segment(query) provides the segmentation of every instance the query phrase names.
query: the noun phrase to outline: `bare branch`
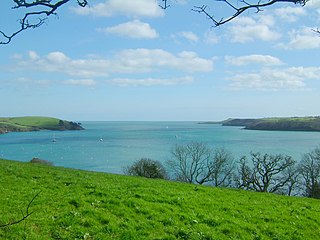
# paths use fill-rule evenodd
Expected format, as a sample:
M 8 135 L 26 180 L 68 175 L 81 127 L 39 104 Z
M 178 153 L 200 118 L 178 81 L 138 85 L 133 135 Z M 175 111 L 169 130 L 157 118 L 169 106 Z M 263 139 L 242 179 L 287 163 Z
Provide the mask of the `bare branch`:
M 28 205 L 26 209 L 25 215 L 24 213 L 21 219 L 5 224 L 1 225 L 0 224 L 0 228 L 11 226 L 19 223 L 23 221 L 28 218 L 32 213 L 33 215 L 33 212 L 29 212 L 30 207 L 33 202 L 38 196 L 41 192 L 40 190 L 31 200 Z
M 11 8 L 15 9 L 19 9 L 23 8 L 30 9 L 30 11 L 26 13 L 19 21 L 20 29 L 10 34 L 6 34 L 5 32 L 0 30 L 0 34 L 5 39 L 1 41 L 0 40 L 0 44 L 6 44 L 10 43 L 15 36 L 24 31 L 28 29 L 34 29 L 40 27 L 44 23 L 45 23 L 48 17 L 56 14 L 56 10 L 72 0 L 60 0 L 52 4 L 53 0 L 36 0 L 32 1 L 22 0 L 12 0 L 16 4 Z M 76 0 L 77 4 L 82 7 L 86 7 L 88 3 L 87 0 Z M 31 19 L 35 17 L 39 17 L 36 21 Z
M 163 4 L 159 4 L 159 7 L 165 10 L 166 9 L 171 6 L 169 5 L 167 0 L 161 0 Z
M 303 7 L 308 0 L 268 0 L 267 2 L 263 2 L 259 1 L 258 2 L 257 4 L 253 4 L 249 3 L 244 0 L 240 1 L 242 4 L 242 6 L 238 7 L 230 2 L 229 0 L 216 0 L 216 1 L 225 3 L 226 4 L 234 10 L 234 14 L 226 18 L 217 19 L 217 18 L 210 14 L 207 10 L 208 6 L 207 5 L 199 6 L 194 6 L 193 11 L 203 14 L 210 20 L 211 20 L 216 27 L 224 24 L 231 21 L 243 13 L 250 9 L 255 9 L 257 13 L 258 12 L 262 11 L 263 8 L 272 5 L 276 3 L 284 2 L 288 3 L 301 4 Z

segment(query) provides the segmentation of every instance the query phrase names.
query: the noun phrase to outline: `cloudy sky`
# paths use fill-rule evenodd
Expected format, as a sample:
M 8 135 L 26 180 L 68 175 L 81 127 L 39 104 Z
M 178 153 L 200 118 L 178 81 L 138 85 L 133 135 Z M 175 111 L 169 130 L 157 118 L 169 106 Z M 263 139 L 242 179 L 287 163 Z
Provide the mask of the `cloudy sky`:
M 208 10 L 218 18 L 229 16 L 230 10 L 223 3 L 205 0 L 190 1 L 172 0 L 168 9 L 164 10 L 160 8 L 156 0 L 91 0 L 87 8 L 79 8 L 76 3 L 64 6 L 40 28 L 21 33 L 8 45 L 0 45 L 0 91 L 1 101 L 0 110 L 2 116 L 44 115 L 71 120 L 191 120 L 199 121 L 210 120 L 221 120 L 231 117 L 262 117 L 320 115 L 320 35 L 311 30 L 320 28 L 320 0 L 310 0 L 304 8 L 293 4 L 278 4 L 257 14 L 252 10 L 228 24 L 215 28 L 206 17 L 191 10 L 194 5 L 208 4 Z M 12 9 L 12 1 L 1 1 L 1 13 L 0 29 L 9 33 L 19 28 L 17 17 L 24 12 Z

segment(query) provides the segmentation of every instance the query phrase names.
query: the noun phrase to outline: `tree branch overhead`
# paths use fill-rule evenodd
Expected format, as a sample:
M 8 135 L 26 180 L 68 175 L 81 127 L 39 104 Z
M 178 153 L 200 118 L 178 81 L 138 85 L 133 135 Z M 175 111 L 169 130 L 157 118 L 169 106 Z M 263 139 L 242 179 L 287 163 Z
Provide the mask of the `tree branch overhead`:
M 51 0 L 36 0 L 32 1 L 22 0 L 13 0 L 15 5 L 11 8 L 15 10 L 23 8 L 28 9 L 28 10 L 21 19 L 18 20 L 20 27 L 19 29 L 10 34 L 5 33 L 4 31 L 0 30 L 0 35 L 2 35 L 3 40 L 0 41 L 0 44 L 9 44 L 16 35 L 28 29 L 34 29 L 39 27 L 46 22 L 47 18 L 52 15 L 55 15 L 57 10 L 62 6 L 72 1 L 73 0 L 61 0 L 57 1 Z M 88 4 L 87 0 L 77 0 L 76 2 L 80 7 L 84 7 Z

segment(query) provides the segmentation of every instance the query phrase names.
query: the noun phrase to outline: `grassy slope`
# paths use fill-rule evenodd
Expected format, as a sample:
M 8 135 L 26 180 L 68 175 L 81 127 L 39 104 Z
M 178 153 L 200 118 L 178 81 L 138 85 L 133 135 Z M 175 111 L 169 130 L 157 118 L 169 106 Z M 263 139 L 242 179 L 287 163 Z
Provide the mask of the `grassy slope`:
M 28 203 L 37 192 L 41 190 L 40 194 L 35 200 L 30 209 L 35 212 L 24 222 L 7 228 L 0 228 L 0 239 L 58 239 L 282 239 L 317 239 L 320 235 L 320 201 L 316 200 L 250 192 L 197 186 L 160 180 L 153 180 L 108 174 L 82 171 L 10 161 L 0 160 L 0 225 L 20 218 Z
M 222 122 L 223 125 L 228 126 L 245 126 L 246 129 L 259 130 L 279 130 L 286 131 L 284 130 L 291 131 L 320 131 L 320 117 L 292 117 L 288 118 L 271 118 L 249 119 L 229 119 Z
M 26 127 L 31 127 L 36 126 L 41 128 L 54 127 L 58 125 L 60 119 L 48 117 L 38 117 L 32 116 L 34 117 L 22 117 L 4 118 L 0 118 L 0 123 L 13 124 L 11 125 Z
M 49 117 L 29 116 L 31 117 L 22 117 L 4 118 L 0 118 L 0 131 L 2 128 L 3 132 L 5 132 L 4 128 L 5 129 L 10 132 L 11 131 L 29 131 L 37 129 L 59 130 L 61 130 L 61 126 L 59 126 L 59 123 L 60 119 Z M 65 121 L 64 122 L 65 125 L 68 129 L 69 125 L 69 122 Z

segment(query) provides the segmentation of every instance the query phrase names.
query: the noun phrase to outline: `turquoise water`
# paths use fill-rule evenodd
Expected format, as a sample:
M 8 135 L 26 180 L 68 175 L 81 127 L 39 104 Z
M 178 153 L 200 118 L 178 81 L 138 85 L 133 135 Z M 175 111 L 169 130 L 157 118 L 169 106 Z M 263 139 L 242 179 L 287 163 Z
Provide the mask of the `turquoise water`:
M 320 144 L 320 133 L 314 132 L 293 132 L 244 130 L 239 127 L 225 127 L 218 125 L 197 124 L 196 122 L 83 122 L 84 131 L 48 131 L 0 134 L 0 158 L 10 159 L 22 161 L 30 161 L 34 156 L 51 161 L 57 166 L 61 166 L 73 168 L 114 173 L 122 173 L 124 167 L 141 158 L 146 157 L 165 162 L 170 156 L 170 150 L 177 144 L 182 144 L 194 141 L 204 142 L 213 147 L 224 147 L 232 153 L 236 159 L 253 151 L 288 154 L 300 161 L 302 154 L 308 152 Z

